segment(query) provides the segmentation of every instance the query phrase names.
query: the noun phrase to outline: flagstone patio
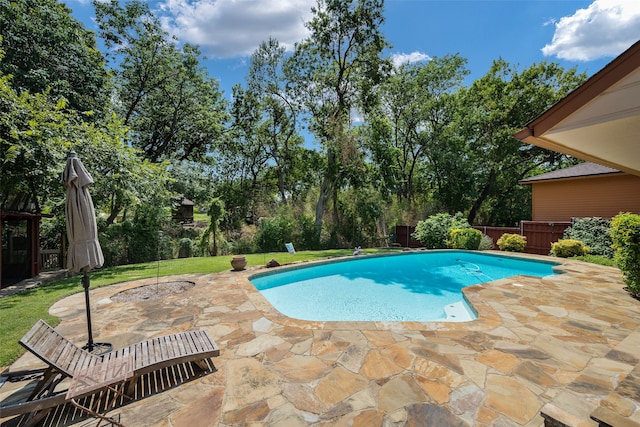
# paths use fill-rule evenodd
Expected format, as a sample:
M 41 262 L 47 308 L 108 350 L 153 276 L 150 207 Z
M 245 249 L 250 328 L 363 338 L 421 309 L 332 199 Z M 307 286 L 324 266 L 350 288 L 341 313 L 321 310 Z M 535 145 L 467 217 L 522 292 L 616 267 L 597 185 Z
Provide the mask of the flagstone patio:
M 570 260 L 562 265 L 565 274 L 540 279 L 520 276 L 468 288 L 464 292 L 479 314 L 478 320 L 465 323 L 378 322 L 311 322 L 287 318 L 275 310 L 248 281 L 248 277 L 263 267 L 250 267 L 245 271 L 163 278 L 158 281 L 185 280 L 196 282 L 193 288 L 163 299 L 134 302 L 115 302 L 110 298 L 124 289 L 158 283 L 156 278 L 91 290 L 94 340 L 112 342 L 115 348 L 150 337 L 196 328 L 206 329 L 222 349 L 220 357 L 214 359 L 217 372 L 113 410 L 127 426 L 181 427 L 212 426 L 541 426 L 547 418 L 548 425 L 595 426 L 591 413 L 633 425 L 640 425 L 640 373 L 638 368 L 640 343 L 640 303 L 624 292 L 619 270 Z M 56 330 L 80 344 L 87 340 L 83 296 L 82 292 L 56 303 L 49 311 L 63 320 Z M 39 364 L 36 358 L 26 354 L 11 367 L 12 371 Z

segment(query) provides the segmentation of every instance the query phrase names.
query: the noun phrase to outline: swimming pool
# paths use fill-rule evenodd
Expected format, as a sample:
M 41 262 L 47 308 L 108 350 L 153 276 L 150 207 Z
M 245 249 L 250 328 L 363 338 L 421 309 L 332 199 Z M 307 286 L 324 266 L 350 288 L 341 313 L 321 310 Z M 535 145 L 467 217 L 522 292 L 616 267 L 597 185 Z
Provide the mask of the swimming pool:
M 255 275 L 248 278 L 276 309 L 286 316 L 302 320 L 321 321 L 439 321 L 459 322 L 473 320 L 478 316 L 469 304 L 460 290 L 464 287 L 517 275 L 526 275 L 542 277 L 554 274 L 553 267 L 555 263 L 473 252 L 444 250 L 415 253 L 392 254 L 381 256 L 361 256 L 350 259 L 293 268 Z

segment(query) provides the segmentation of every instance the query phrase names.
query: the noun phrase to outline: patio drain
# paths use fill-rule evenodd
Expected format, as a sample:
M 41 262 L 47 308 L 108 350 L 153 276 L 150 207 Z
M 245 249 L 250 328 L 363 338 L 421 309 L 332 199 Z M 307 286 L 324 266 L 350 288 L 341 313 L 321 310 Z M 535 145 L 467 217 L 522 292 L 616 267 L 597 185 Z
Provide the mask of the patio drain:
M 111 300 L 117 302 L 130 302 L 154 300 L 161 299 L 188 290 L 194 286 L 195 286 L 195 282 L 187 281 L 172 281 L 161 283 L 146 285 L 122 291 L 111 297 Z

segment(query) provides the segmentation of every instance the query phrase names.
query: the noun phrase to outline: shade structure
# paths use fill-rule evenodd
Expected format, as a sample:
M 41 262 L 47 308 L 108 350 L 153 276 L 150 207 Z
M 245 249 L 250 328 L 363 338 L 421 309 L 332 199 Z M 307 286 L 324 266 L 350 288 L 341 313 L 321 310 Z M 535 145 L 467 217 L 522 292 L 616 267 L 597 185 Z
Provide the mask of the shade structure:
M 62 180 L 66 190 L 66 203 L 65 208 L 67 235 L 69 243 L 67 262 L 67 268 L 72 272 L 88 271 L 102 266 L 104 261 L 103 254 L 98 239 L 96 218 L 93 203 L 89 191 L 89 185 L 93 183 L 93 179 L 75 152 L 71 152 L 67 160 Z
M 67 257 L 67 269 L 72 272 L 83 272 L 82 283 L 84 287 L 88 329 L 88 344 L 84 347 L 93 352 L 95 345 L 93 341 L 89 295 L 90 280 L 88 273 L 91 269 L 101 267 L 104 261 L 103 254 L 98 239 L 97 226 L 94 207 L 89 191 L 89 185 L 93 183 L 93 179 L 82 163 L 79 157 L 72 151 L 68 157 L 62 177 L 62 181 L 66 191 L 65 215 L 67 234 L 69 245 Z

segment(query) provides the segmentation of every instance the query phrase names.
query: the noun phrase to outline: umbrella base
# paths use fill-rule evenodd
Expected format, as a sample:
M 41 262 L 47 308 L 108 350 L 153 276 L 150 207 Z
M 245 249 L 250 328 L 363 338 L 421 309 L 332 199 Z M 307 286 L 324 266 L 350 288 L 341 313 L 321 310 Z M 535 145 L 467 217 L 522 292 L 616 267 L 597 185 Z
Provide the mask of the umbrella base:
M 97 355 L 101 355 L 109 352 L 113 350 L 113 345 L 110 343 L 88 343 L 82 347 L 82 349 L 87 351 L 92 354 Z

